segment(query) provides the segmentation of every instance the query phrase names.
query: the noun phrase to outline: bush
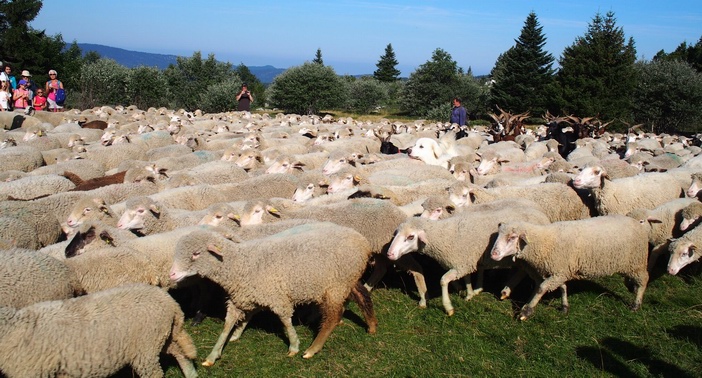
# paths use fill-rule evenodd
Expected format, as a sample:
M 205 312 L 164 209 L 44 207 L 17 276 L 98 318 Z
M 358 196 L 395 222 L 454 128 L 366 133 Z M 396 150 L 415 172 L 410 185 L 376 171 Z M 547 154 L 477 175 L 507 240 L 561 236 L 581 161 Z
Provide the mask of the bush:
M 687 63 L 680 61 L 656 61 L 648 63 L 636 63 L 638 78 L 633 95 L 633 106 L 634 118 L 637 123 L 646 123 L 647 129 L 656 133 L 681 131 L 682 130 L 699 132 L 699 125 L 702 120 L 702 75 Z
M 129 74 L 129 69 L 110 59 L 101 58 L 95 62 L 83 65 L 80 75 L 79 86 L 80 93 L 77 96 L 77 102 L 81 108 L 92 108 L 96 106 L 126 104 L 128 101 L 127 90 L 127 81 Z
M 279 108 L 289 113 L 306 114 L 315 114 L 324 108 L 339 108 L 343 107 L 345 96 L 345 87 L 341 78 L 334 72 L 333 68 L 319 64 L 307 62 L 300 66 L 292 67 L 276 77 L 266 92 L 268 100 L 271 106 Z
M 237 105 L 236 96 L 241 90 L 242 81 L 236 76 L 220 83 L 213 84 L 207 87 L 205 91 L 201 95 L 199 103 L 202 110 L 209 113 L 216 113 L 236 110 Z M 254 97 L 257 102 L 259 100 Z
M 348 97 L 347 108 L 351 111 L 363 114 L 367 114 L 375 110 L 380 107 L 387 97 L 386 86 L 381 82 L 371 77 L 366 77 L 347 83 L 348 93 Z
M 169 106 L 168 100 L 170 97 L 167 82 L 162 71 L 155 67 L 140 66 L 130 70 L 128 77 L 126 90 L 130 105 L 135 105 L 140 109 L 146 109 L 150 107 L 164 107 Z

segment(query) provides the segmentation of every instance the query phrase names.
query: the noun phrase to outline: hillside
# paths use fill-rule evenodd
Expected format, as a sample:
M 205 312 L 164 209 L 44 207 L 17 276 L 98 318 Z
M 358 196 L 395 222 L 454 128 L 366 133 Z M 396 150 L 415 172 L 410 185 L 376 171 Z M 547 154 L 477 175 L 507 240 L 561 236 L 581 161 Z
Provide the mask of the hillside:
M 176 64 L 177 55 L 171 55 L 150 53 L 133 51 L 97 44 L 78 43 L 78 46 L 84 55 L 92 50 L 97 53 L 102 57 L 112 59 L 120 64 L 130 68 L 136 67 L 141 65 L 153 67 L 154 66 L 160 69 L 164 69 L 171 64 Z M 271 83 L 275 77 L 284 71 L 284 69 L 268 65 L 264 66 L 248 66 L 249 70 L 264 84 Z

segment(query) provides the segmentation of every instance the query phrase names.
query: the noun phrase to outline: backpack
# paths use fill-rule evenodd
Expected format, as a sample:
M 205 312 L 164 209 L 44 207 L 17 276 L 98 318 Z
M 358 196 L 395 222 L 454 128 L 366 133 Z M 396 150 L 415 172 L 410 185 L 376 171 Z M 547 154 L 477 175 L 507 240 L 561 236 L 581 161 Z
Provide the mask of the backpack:
M 55 102 L 59 105 L 63 105 L 65 102 L 66 98 L 66 94 L 65 89 L 61 88 L 59 88 L 56 90 L 55 97 Z

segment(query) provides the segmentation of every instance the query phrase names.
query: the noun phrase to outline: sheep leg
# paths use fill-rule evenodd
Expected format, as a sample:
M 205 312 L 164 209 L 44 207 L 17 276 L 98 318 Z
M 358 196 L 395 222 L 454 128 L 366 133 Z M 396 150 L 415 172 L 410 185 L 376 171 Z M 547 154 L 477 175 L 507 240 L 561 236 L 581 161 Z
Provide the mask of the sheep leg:
M 567 295 L 567 288 L 565 284 L 565 283 L 560 286 L 560 287 L 562 298 L 562 312 L 566 314 L 567 314 L 569 309 L 569 305 Z
M 223 329 L 218 339 L 211 352 L 202 364 L 204 366 L 212 366 L 218 358 L 220 358 L 224 346 L 235 324 L 244 316 L 243 312 L 235 307 L 231 300 L 226 301 L 227 311 Z
M 477 269 L 477 276 L 476 283 L 474 291 L 474 295 L 478 295 L 479 294 L 483 291 L 484 273 L 484 268 L 479 266 Z
M 425 280 L 423 273 L 423 269 L 419 263 L 410 255 L 403 255 L 397 262 L 398 267 L 406 271 L 413 276 L 416 285 L 418 290 L 418 294 L 420 298 L 419 303 L 419 308 L 426 308 L 426 296 L 427 288 Z
M 648 264 L 648 272 L 651 272 L 655 266 L 656 263 L 659 256 L 666 251 L 667 251 L 669 243 L 667 241 L 666 243 L 656 246 L 652 249 L 649 255 Z
M 642 304 L 644 293 L 646 289 L 649 278 L 649 274 L 647 270 L 645 271 L 641 271 L 636 274 L 629 277 L 635 282 L 636 286 L 636 292 L 635 301 L 631 308 L 634 311 L 638 310 Z
M 304 353 L 303 358 L 308 359 L 321 350 L 328 337 L 342 318 L 344 308 L 343 303 L 330 303 L 329 298 L 321 304 L 322 320 L 320 331 L 308 349 Z
M 254 310 L 249 312 L 245 314 L 244 320 L 235 328 L 229 340 L 230 342 L 233 341 L 237 341 L 241 336 L 248 323 L 251 319 L 256 313 L 260 312 L 260 309 L 256 309 Z
M 460 278 L 457 271 L 454 269 L 449 269 L 441 278 L 440 282 L 442 293 L 442 303 L 449 317 L 450 316 L 454 315 L 454 309 L 451 302 L 448 291 L 448 285 L 450 282 Z
M 139 357 L 134 361 L 132 361 L 132 367 L 139 377 L 148 377 L 159 378 L 163 377 L 163 372 L 159 363 L 158 352 L 156 355 Z
M 540 283 L 533 294 L 532 299 L 522 308 L 520 316 L 520 320 L 525 320 L 533 314 L 535 306 L 539 303 L 540 300 L 545 294 L 558 288 L 565 283 L 565 279 L 557 276 L 551 276 Z
M 280 319 L 284 326 L 286 335 L 287 335 L 289 342 L 288 358 L 296 355 L 299 351 L 299 347 L 300 341 L 295 329 L 292 323 L 292 317 L 288 316 L 287 317 L 283 316 L 279 316 Z
M 500 300 L 504 300 L 510 297 L 512 289 L 518 285 L 527 275 L 527 273 L 525 270 L 517 268 L 516 272 L 512 276 L 505 285 L 501 292 Z
M 372 291 L 372 290 L 380 281 L 385 275 L 387 271 L 388 267 L 391 264 L 388 258 L 383 254 L 375 254 L 373 267 L 371 274 L 364 286 L 365 286 L 368 291 Z
M 375 334 L 378 322 L 374 312 L 373 305 L 370 294 L 366 288 L 358 282 L 351 292 L 352 299 L 356 302 L 360 309 L 368 326 L 368 333 Z

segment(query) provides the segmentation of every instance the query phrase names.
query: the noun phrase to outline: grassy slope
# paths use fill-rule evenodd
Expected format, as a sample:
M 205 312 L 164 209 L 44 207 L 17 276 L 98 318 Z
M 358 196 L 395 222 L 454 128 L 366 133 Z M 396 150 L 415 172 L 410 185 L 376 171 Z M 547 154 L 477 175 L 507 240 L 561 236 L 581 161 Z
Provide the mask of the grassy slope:
M 516 321 L 514 313 L 529 298 L 533 283 L 525 281 L 517 288 L 513 300 L 499 301 L 497 296 L 507 272 L 494 272 L 486 275 L 486 292 L 466 303 L 455 293 L 451 294 L 457 314 L 450 318 L 444 314 L 439 296 L 438 283 L 441 272 L 436 268 L 428 276 L 431 294 L 427 310 L 417 309 L 412 280 L 402 273 L 389 274 L 383 286 L 372 292 L 379 324 L 378 335 L 367 335 L 356 304 L 349 304 L 342 324 L 333 333 L 320 353 L 310 360 L 286 357 L 287 342 L 279 322 L 269 314 L 258 315 L 239 341 L 226 345 L 221 359 L 211 368 L 198 367 L 199 375 L 205 377 L 257 376 L 344 376 L 461 377 L 466 376 L 585 377 L 601 376 L 672 377 L 681 378 L 702 376 L 702 278 L 689 276 L 675 277 L 659 272 L 649 286 L 642 310 L 632 313 L 627 307 L 634 299 L 619 276 L 569 283 L 570 314 L 560 313 L 560 300 L 558 292 L 545 297 L 537 308 L 534 317 L 524 322 Z M 209 318 L 200 326 L 188 328 L 198 348 L 200 363 L 210 351 L 222 327 L 222 319 Z M 298 311 L 296 325 L 303 351 L 312 341 L 317 324 L 305 321 L 314 311 L 314 307 Z M 168 377 L 181 377 L 180 371 L 172 362 L 166 361 Z

